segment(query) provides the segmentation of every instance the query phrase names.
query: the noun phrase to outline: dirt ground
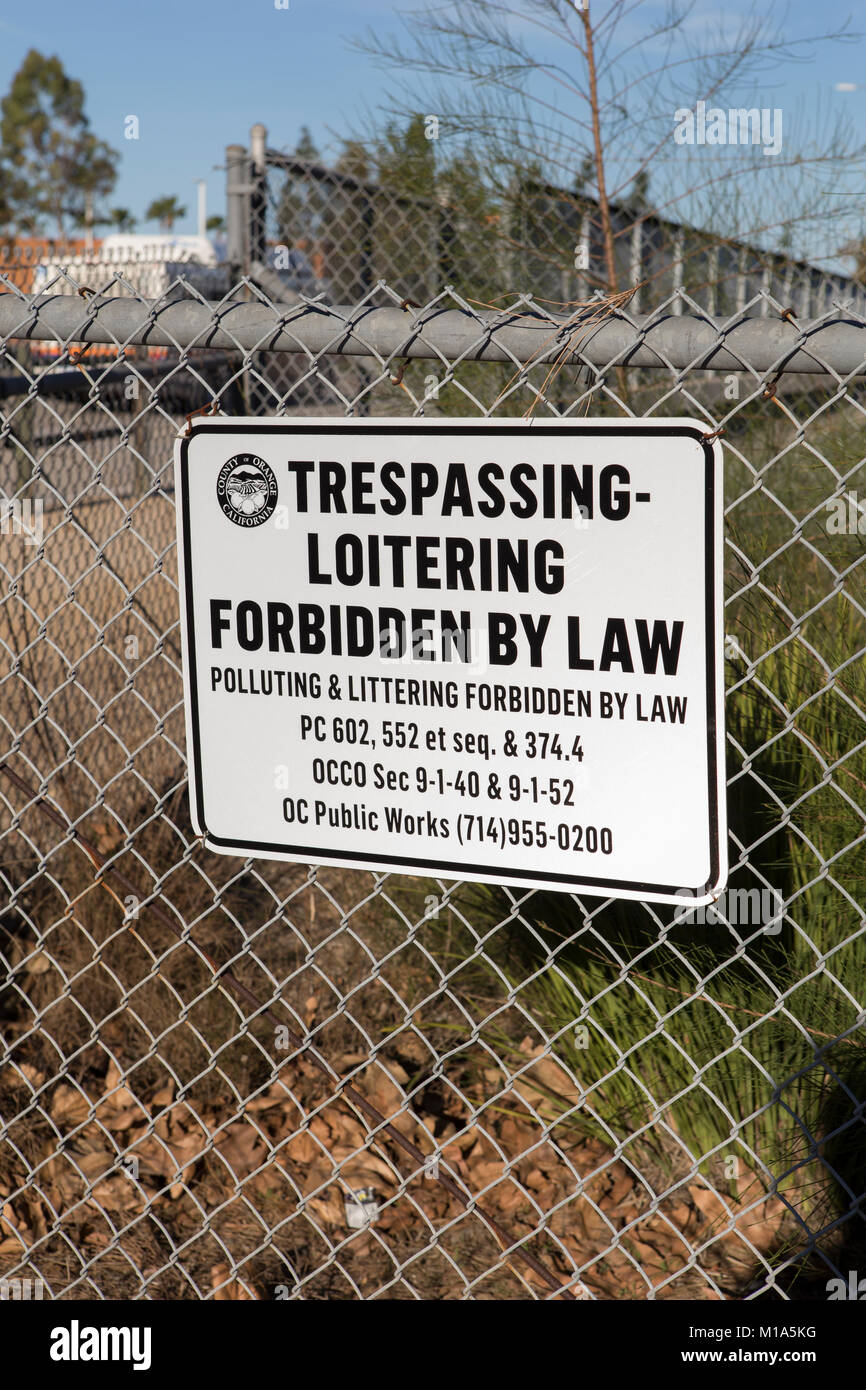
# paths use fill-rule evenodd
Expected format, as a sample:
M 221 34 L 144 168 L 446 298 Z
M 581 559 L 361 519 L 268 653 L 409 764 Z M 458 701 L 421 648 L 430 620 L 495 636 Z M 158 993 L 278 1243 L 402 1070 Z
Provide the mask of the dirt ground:
M 736 1196 L 606 1147 L 582 1133 L 569 1109 L 581 1099 L 568 1074 L 533 1037 L 513 1035 L 520 1065 L 501 1043 L 517 1021 L 502 1016 L 502 999 L 459 999 L 430 987 L 430 967 L 402 903 L 416 884 L 371 896 L 372 875 L 279 866 L 280 882 L 221 859 L 217 893 L 202 891 L 200 854 L 167 875 L 163 900 L 189 931 L 180 941 L 144 908 L 131 928 L 78 849 L 66 845 L 49 852 L 50 877 L 63 888 L 46 893 L 43 873 L 18 897 L 26 923 L 6 947 L 12 984 L 1 996 L 8 1055 L 0 1080 L 5 1125 L 0 1148 L 0 1274 L 42 1278 L 56 1298 L 545 1298 L 566 1282 L 579 1298 L 736 1298 L 780 1241 L 782 1205 L 742 1171 Z M 157 864 L 182 815 L 174 808 L 133 837 L 138 857 Z M 264 1016 L 217 984 L 202 951 L 231 966 L 242 985 L 277 1012 Z M 466 1002 L 480 1016 L 477 1040 L 464 1044 Z M 304 1041 L 298 1049 L 271 1022 L 276 1016 Z M 372 1112 L 342 1090 L 348 1081 Z M 548 1277 L 520 1259 L 524 1248 Z M 501 1015 L 489 1039 L 484 1018 Z M 499 1225 L 494 1234 L 478 1206 Z

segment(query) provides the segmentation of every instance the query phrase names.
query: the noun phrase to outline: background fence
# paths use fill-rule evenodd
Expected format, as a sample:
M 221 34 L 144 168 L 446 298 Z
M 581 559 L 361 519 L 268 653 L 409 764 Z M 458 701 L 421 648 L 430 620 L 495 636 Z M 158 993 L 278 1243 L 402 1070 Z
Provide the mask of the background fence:
M 848 307 L 801 323 L 764 290 L 760 315 L 720 319 L 680 290 L 645 314 L 599 302 L 558 317 L 526 293 L 509 308 L 486 309 L 454 290 L 412 307 L 402 279 L 338 302 L 276 301 L 252 275 L 217 304 L 186 283 L 182 302 L 70 292 L 36 302 L 10 283 L 0 297 L 2 526 L 0 844 L 3 1056 L 0 1074 L 0 1276 L 43 1281 L 47 1296 L 121 1298 L 827 1298 L 827 1279 L 864 1266 L 864 794 L 866 762 L 864 443 L 865 321 Z M 691 414 L 726 430 L 726 649 L 731 890 L 705 923 L 654 905 L 212 856 L 194 840 L 187 809 L 171 447 L 185 414 L 214 399 L 228 413 Z M 24 344 L 57 340 L 62 356 L 45 365 Z M 110 360 L 73 353 L 84 343 L 114 345 Z
M 611 283 L 606 266 L 601 211 L 593 197 L 515 174 L 503 188 L 475 190 L 470 204 L 454 202 L 445 191 L 423 198 L 403 188 L 266 148 L 264 128 L 254 127 L 250 155 L 240 145 L 228 148 L 229 200 L 239 199 L 236 234 L 229 253 L 237 268 L 276 267 L 286 289 L 344 304 L 374 298 L 380 281 L 420 304 L 431 300 L 445 284 L 482 302 L 525 286 L 550 308 L 580 302 Z M 617 288 L 636 287 L 631 303 L 635 312 L 667 301 L 673 315 L 683 311 L 682 291 L 707 314 L 766 316 L 774 294 L 802 318 L 823 314 L 842 298 L 860 313 L 866 311 L 866 288 L 849 276 L 738 240 L 671 221 L 650 210 L 625 204 L 610 207 Z

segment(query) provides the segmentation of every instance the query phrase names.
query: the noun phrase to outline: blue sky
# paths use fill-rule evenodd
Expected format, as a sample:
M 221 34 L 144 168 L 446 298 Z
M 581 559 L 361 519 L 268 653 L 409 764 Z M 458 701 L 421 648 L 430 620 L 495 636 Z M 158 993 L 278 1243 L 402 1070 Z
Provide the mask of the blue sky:
M 259 119 L 268 126 L 270 144 L 291 149 L 304 122 L 323 148 L 332 132 L 349 132 L 361 123 L 365 109 L 378 107 L 387 78 L 367 56 L 353 52 L 346 41 L 372 24 L 382 32 L 399 27 L 398 13 L 414 7 L 410 0 L 398 7 L 383 0 L 289 0 L 288 10 L 277 10 L 273 0 L 149 0 L 140 5 L 98 0 L 71 7 L 67 0 L 40 0 L 38 5 L 15 7 L 14 17 L 0 21 L 0 91 L 4 91 L 29 47 L 60 56 L 68 72 L 84 83 L 92 129 L 122 152 L 121 176 L 111 203 L 130 207 L 139 219 L 152 196 L 175 193 L 189 209 L 180 231 L 195 231 L 196 179 L 207 179 L 209 212 L 224 212 L 224 176 L 219 169 L 227 142 L 245 142 L 251 124 Z M 866 40 L 826 49 L 811 61 L 774 70 L 767 93 L 773 103 L 801 111 L 845 109 L 855 121 L 859 138 L 866 142 Z M 791 37 L 822 32 L 843 22 L 849 9 L 833 0 L 821 6 L 802 0 L 783 5 L 771 0 L 762 10 L 782 22 Z M 700 0 L 691 28 L 720 13 L 717 4 Z M 124 118 L 131 113 L 140 119 L 140 140 L 123 139 Z M 750 10 L 750 0 L 727 0 L 724 12 L 729 18 Z M 657 0 L 642 0 L 632 23 L 659 11 Z M 863 78 L 863 88 L 849 93 L 835 92 L 834 84 Z
M 324 145 L 329 125 L 341 129 L 357 120 L 368 96 L 371 77 L 369 61 L 350 52 L 343 37 L 361 32 L 368 22 L 387 26 L 395 7 L 377 0 L 290 0 L 289 10 L 276 10 L 272 0 L 149 0 L 139 4 L 93 0 L 73 6 L 66 0 L 39 0 L 39 4 L 15 6 L 14 18 L 0 18 L 0 92 L 4 92 L 30 47 L 59 56 L 69 74 L 84 83 L 91 128 L 122 153 L 122 166 L 111 204 L 128 206 L 139 218 L 153 196 L 175 193 L 190 211 L 180 231 L 195 231 L 196 179 L 207 179 L 209 212 L 224 212 L 224 175 L 212 166 L 222 164 L 227 143 L 245 142 L 255 120 L 267 124 L 271 145 L 293 147 L 301 124 L 308 123 Z M 124 117 L 130 113 L 139 116 L 140 140 L 124 140 Z

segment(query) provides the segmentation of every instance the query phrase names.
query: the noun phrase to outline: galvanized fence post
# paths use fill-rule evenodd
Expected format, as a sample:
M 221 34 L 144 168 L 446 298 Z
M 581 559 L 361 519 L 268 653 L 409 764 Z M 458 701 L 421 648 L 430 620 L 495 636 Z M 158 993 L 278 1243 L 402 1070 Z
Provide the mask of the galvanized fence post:
M 249 197 L 250 189 L 246 148 L 238 143 L 226 146 L 226 201 L 227 257 L 230 276 L 235 280 L 248 272 L 249 210 Z
M 267 177 L 266 150 L 267 131 L 264 125 L 258 122 L 250 129 L 250 168 L 251 176 L 249 245 L 250 249 L 250 262 L 266 264 Z

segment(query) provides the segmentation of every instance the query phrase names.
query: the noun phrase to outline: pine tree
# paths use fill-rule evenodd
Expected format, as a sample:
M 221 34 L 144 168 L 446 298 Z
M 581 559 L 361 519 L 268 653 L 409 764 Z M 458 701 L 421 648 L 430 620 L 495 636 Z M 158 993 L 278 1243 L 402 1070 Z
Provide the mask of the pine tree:
M 0 215 L 23 231 L 39 231 L 50 221 L 62 237 L 69 226 L 92 226 L 96 220 L 95 200 L 110 194 L 116 182 L 119 154 L 91 132 L 84 108 L 85 96 L 81 83 L 67 76 L 59 57 L 49 58 L 32 48 L 13 78 L 9 91 L 0 103 L 0 184 L 4 189 Z

